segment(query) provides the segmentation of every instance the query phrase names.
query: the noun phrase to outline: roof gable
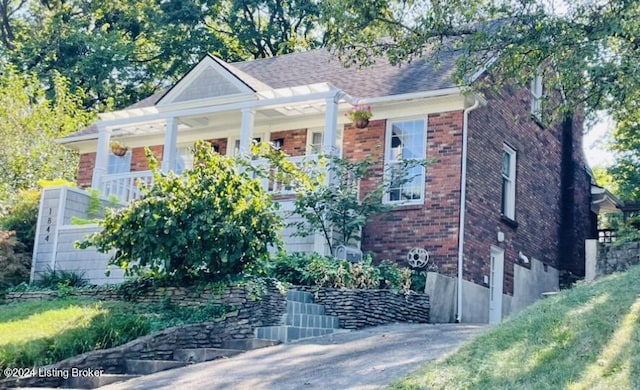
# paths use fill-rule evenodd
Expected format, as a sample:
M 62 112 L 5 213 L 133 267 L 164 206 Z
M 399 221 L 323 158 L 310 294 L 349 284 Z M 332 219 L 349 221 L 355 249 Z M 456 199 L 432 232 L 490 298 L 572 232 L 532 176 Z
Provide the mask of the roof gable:
M 257 83 L 253 78 L 247 77 L 248 80 L 244 80 L 242 72 L 234 72 L 230 65 L 208 54 L 180 80 L 159 99 L 156 105 L 161 106 L 176 103 L 182 103 L 206 99 L 238 96 L 252 94 L 256 91 L 256 87 L 261 87 L 252 85 Z

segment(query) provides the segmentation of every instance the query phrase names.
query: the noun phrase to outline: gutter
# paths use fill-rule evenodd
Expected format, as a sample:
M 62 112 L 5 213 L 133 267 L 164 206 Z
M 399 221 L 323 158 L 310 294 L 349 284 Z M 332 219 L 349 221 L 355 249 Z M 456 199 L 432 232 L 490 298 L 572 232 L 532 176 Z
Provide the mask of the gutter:
M 463 119 L 463 133 L 462 156 L 461 179 L 460 208 L 459 228 L 458 251 L 458 264 L 457 287 L 457 308 L 456 323 L 460 323 L 462 320 L 462 289 L 463 273 L 464 251 L 465 213 L 466 215 L 466 187 L 467 165 L 468 127 L 468 116 L 470 112 L 478 108 L 480 104 L 480 100 L 476 97 L 474 104 L 464 110 Z

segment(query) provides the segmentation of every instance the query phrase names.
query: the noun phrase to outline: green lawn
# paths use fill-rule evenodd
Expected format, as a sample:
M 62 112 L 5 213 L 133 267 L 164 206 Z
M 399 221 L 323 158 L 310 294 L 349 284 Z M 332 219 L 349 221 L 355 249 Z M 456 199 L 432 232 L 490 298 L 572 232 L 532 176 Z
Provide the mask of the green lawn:
M 169 304 L 145 305 L 119 301 L 99 302 L 92 300 L 72 298 L 62 298 L 49 301 L 36 301 L 17 304 L 0 305 L 0 368 L 11 367 L 28 367 L 48 364 L 92 350 L 107 348 L 123 344 L 133 339 L 171 326 L 208 321 L 218 317 L 230 308 L 216 306 L 192 307 L 180 308 Z
M 541 301 L 475 339 L 448 358 L 429 364 L 407 378 L 392 385 L 392 389 L 614 389 L 640 389 L 640 267 L 634 267 L 627 272 L 613 275 L 592 283 L 584 283 L 548 299 Z

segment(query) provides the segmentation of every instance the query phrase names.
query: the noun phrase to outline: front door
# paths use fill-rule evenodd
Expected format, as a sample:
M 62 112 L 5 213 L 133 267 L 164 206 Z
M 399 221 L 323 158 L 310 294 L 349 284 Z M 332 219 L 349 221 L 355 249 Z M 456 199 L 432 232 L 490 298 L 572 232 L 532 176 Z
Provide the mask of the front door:
M 501 322 L 502 316 L 502 303 L 503 287 L 504 265 L 504 252 L 503 248 L 493 247 L 491 248 L 489 292 L 489 324 L 497 324 Z

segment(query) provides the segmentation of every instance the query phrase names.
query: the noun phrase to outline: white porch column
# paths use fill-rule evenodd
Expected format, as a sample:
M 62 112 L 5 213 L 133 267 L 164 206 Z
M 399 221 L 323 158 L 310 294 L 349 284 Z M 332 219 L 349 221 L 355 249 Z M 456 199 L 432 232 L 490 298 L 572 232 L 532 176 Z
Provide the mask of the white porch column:
M 162 167 L 161 165 L 162 172 L 166 173 L 171 170 L 175 170 L 176 166 L 177 148 L 177 120 L 175 117 L 171 117 L 166 120 L 165 127 L 165 135 L 163 152 Z
M 102 185 L 102 177 L 107 174 L 108 156 L 110 148 L 111 136 L 112 130 L 103 124 L 98 123 L 98 140 L 94 167 L 91 187 L 95 189 L 101 189 Z
M 325 126 L 325 131 L 323 139 L 322 151 L 326 154 L 341 155 L 341 148 L 338 144 L 337 124 L 338 112 L 338 93 L 334 96 L 326 99 Z
M 246 155 L 250 154 L 253 135 L 254 122 L 255 116 L 255 110 L 252 108 L 246 108 L 242 110 L 240 138 L 240 147 L 239 153 L 242 155 Z M 229 145 L 232 147 L 234 145 Z

